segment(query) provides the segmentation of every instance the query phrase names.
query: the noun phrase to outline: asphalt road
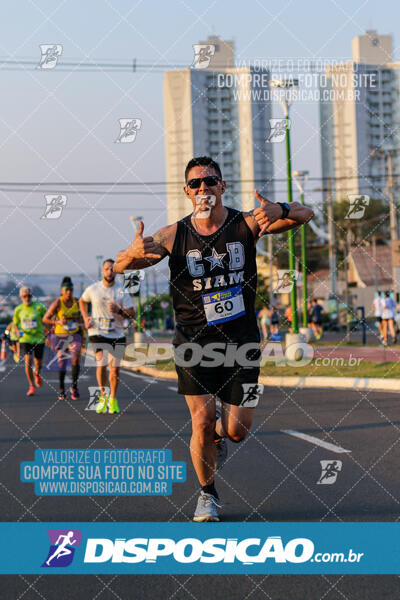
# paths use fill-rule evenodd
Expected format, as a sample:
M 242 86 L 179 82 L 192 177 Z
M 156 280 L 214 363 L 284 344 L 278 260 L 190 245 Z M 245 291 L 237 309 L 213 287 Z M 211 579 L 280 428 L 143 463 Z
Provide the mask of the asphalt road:
M 57 401 L 57 373 L 45 373 L 43 386 L 32 399 L 25 396 L 27 386 L 22 366 L 9 362 L 0 367 L 0 470 L 1 520 L 7 521 L 186 521 L 192 518 L 199 489 L 189 460 L 190 420 L 184 400 L 174 392 L 176 383 L 123 372 L 118 396 L 121 410 L 119 415 L 100 415 L 88 410 L 88 386 L 95 386 L 94 369 L 84 369 L 80 385 L 82 400 L 63 402 Z M 257 409 L 251 434 L 240 444 L 229 444 L 229 459 L 215 481 L 223 504 L 220 517 L 226 521 L 393 521 L 399 518 L 400 462 L 400 423 L 397 394 L 327 390 L 305 390 L 266 388 L 260 405 Z M 268 598 L 278 600 L 285 598 L 314 600 L 400 598 L 400 578 L 388 576 L 167 576 L 2 576 L 0 582 L 5 599 L 92 599 L 203 598 L 205 583 L 208 595 L 216 599 Z M 174 485 L 173 494 L 169 497 L 36 497 L 31 484 L 19 482 L 19 462 L 32 460 L 36 448 L 171 448 L 174 460 L 188 461 L 187 482 Z M 341 461 L 341 470 L 334 485 L 316 484 L 321 475 L 320 460 Z

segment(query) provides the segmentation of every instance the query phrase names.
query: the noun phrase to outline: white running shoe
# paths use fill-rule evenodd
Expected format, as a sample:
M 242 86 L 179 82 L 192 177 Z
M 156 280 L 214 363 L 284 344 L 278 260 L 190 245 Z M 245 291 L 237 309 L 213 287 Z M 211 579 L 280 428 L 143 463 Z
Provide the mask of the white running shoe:
M 194 514 L 193 521 L 198 522 L 216 522 L 220 520 L 218 514 L 217 508 L 221 508 L 221 506 L 216 498 L 211 494 L 206 493 L 201 491 L 198 501 L 195 513 Z

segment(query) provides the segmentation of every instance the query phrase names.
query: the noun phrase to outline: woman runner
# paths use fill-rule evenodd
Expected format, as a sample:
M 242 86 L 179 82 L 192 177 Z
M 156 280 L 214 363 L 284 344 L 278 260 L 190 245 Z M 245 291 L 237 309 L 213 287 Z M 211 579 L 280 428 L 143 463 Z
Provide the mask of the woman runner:
M 59 370 L 59 387 L 58 400 L 64 400 L 68 399 L 65 392 L 65 379 L 68 356 L 68 352 L 70 356 L 72 364 L 72 384 L 70 388 L 71 400 L 77 400 L 81 398 L 78 389 L 78 380 L 80 368 L 80 359 L 82 342 L 81 327 L 82 319 L 77 299 L 73 295 L 73 284 L 70 277 L 64 277 L 61 286 L 61 296 L 51 304 L 43 318 L 44 323 L 51 326 L 55 326 L 50 339 L 50 348 L 57 354 Z

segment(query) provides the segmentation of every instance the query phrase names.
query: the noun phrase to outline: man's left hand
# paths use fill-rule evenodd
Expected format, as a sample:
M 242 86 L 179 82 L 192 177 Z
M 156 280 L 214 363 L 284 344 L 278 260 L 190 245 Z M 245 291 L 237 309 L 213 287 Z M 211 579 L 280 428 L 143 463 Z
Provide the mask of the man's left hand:
M 271 224 L 278 220 L 282 218 L 282 207 L 278 204 L 272 202 L 262 196 L 258 193 L 257 188 L 254 193 L 256 197 L 260 202 L 260 206 L 253 211 L 253 215 L 259 225 L 260 229 L 259 237 L 261 237 L 268 229 Z

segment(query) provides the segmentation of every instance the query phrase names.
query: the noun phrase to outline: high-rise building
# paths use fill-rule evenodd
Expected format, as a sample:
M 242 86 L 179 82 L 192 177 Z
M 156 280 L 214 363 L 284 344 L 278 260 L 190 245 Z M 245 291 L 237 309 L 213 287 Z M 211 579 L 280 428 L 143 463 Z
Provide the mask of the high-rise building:
M 212 46 L 214 51 L 206 68 L 193 67 L 164 73 L 164 103 L 166 142 L 166 161 L 168 216 L 169 223 L 180 219 L 191 212 L 192 207 L 182 190 L 184 183 L 184 171 L 187 163 L 193 156 L 209 155 L 220 164 L 223 176 L 227 183 L 224 201 L 227 205 L 242 210 L 250 210 L 256 206 L 253 191 L 256 187 L 268 194 L 271 200 L 273 193 L 271 180 L 273 175 L 272 144 L 267 142 L 271 112 L 271 105 L 269 97 L 269 71 L 247 67 L 235 68 L 233 42 L 220 40 L 217 36 L 210 36 L 206 42 L 199 42 L 203 47 Z
M 322 171 L 323 176 L 336 178 L 335 186 L 338 200 L 346 198 L 348 194 L 365 194 L 376 198 L 381 195 L 386 183 L 387 161 L 386 156 L 375 152 L 375 157 L 371 156 L 371 151 L 378 149 L 393 150 L 400 147 L 399 64 L 392 62 L 392 39 L 390 35 L 378 35 L 375 30 L 369 30 L 353 39 L 352 48 L 352 61 L 329 66 L 326 70 L 326 76 L 321 78 L 320 124 Z M 393 152 L 393 172 L 399 173 L 399 157 Z

